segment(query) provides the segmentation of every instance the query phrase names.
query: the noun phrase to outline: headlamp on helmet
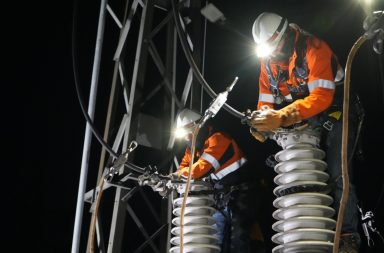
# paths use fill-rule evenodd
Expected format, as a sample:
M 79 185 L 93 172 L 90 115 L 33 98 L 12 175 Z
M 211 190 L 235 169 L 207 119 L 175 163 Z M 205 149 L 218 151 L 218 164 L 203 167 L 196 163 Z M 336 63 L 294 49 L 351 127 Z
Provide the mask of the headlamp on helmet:
M 277 47 L 282 39 L 285 32 L 288 26 L 288 20 L 276 14 L 272 13 L 264 12 L 258 16 L 253 25 L 252 30 L 253 37 L 257 45 L 257 49 L 256 52 L 259 57 L 265 57 L 271 54 Z
M 202 117 L 200 114 L 192 110 L 188 109 L 184 109 L 178 114 L 176 122 L 175 137 L 178 138 L 182 138 L 186 136 L 187 134 L 192 133 L 194 129 L 197 124 L 196 122 Z

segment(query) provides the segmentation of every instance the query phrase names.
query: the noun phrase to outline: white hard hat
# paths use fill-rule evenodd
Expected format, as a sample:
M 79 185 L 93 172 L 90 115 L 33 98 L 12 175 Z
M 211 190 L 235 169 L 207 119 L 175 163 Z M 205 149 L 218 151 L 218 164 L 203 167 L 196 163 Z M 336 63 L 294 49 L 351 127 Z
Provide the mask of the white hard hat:
M 271 52 L 275 50 L 282 38 L 282 37 L 288 26 L 288 22 L 287 19 L 280 16 L 274 13 L 264 12 L 258 16 L 253 25 L 252 30 L 253 37 L 257 45 L 269 45 Z
M 176 128 L 181 128 L 185 127 L 198 120 L 202 117 L 200 114 L 192 110 L 188 109 L 184 109 L 178 114 L 176 122 Z

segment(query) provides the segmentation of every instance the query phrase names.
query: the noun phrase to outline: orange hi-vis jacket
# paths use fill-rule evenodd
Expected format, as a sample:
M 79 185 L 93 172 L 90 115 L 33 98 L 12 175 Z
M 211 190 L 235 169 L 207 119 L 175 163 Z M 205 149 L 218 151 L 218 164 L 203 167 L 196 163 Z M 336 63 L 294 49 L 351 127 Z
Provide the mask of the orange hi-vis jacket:
M 233 172 L 246 163 L 246 159 L 235 141 L 225 133 L 221 132 L 216 132 L 207 139 L 204 144 L 202 150 L 196 152 L 193 165 L 191 170 L 193 179 L 198 179 L 207 176 L 211 174 L 212 179 L 219 180 Z M 184 156 L 180 165 L 180 169 L 179 173 L 186 177 L 188 174 L 189 164 L 191 160 L 191 149 L 187 148 Z
M 295 65 L 298 54 L 297 44 L 300 36 L 303 36 L 298 29 L 292 27 L 296 34 L 295 39 L 295 50 L 288 62 L 278 62 L 268 59 L 261 61 L 261 71 L 259 81 L 259 92 L 258 111 L 264 104 L 274 109 L 274 105 L 280 104 L 278 100 L 282 100 L 288 104 L 294 103 L 299 111 L 300 115 L 302 119 L 307 119 L 324 111 L 332 104 L 335 91 L 335 82 L 339 81 L 345 76 L 342 68 L 338 62 L 336 57 L 326 42 L 312 36 L 305 38 L 305 51 L 301 53 L 303 58 L 303 64 L 306 64 L 306 75 L 304 79 L 297 74 L 298 66 Z M 272 77 L 276 81 L 279 95 L 273 94 L 271 87 L 271 75 L 268 74 L 272 72 Z M 280 80 L 276 80 L 279 75 L 279 70 L 285 73 L 285 77 Z

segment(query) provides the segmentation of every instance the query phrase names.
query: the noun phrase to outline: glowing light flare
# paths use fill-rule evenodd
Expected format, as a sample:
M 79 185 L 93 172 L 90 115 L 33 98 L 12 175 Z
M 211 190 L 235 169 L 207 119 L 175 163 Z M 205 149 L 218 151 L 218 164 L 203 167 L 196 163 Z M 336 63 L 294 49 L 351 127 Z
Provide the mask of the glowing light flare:
M 269 56 L 273 51 L 273 49 L 267 44 L 261 44 L 257 45 L 256 49 L 256 53 L 258 57 L 263 58 Z
M 185 137 L 188 133 L 188 131 L 184 128 L 177 128 L 175 131 L 175 137 L 177 138 L 181 138 Z

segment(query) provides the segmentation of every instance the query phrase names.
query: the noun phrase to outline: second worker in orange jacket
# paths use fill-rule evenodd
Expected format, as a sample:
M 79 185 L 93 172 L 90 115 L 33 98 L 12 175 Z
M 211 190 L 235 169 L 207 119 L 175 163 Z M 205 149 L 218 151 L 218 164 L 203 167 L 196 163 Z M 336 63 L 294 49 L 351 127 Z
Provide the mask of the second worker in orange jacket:
M 255 252 L 251 247 L 250 235 L 252 227 L 257 220 L 257 215 L 262 196 L 257 196 L 259 191 L 257 183 L 252 176 L 252 170 L 256 169 L 249 166 L 245 155 L 236 142 L 231 136 L 223 131 L 216 130 L 213 125 L 209 122 L 200 129 L 196 142 L 194 162 L 191 169 L 191 175 L 194 180 L 205 179 L 211 182 L 215 193 L 221 196 L 228 196 L 224 199 L 215 197 L 217 212 L 212 216 L 215 220 L 218 233 L 219 242 L 221 247 L 221 253 L 237 252 L 238 253 Z M 196 112 L 188 109 L 184 109 L 178 114 L 177 121 L 177 126 L 179 130 L 184 130 L 184 139 L 187 144 L 187 146 L 178 171 L 178 175 L 188 176 L 188 171 L 191 158 L 191 147 L 192 133 L 197 121 L 202 117 Z M 264 247 L 260 239 L 258 242 L 260 247 Z

